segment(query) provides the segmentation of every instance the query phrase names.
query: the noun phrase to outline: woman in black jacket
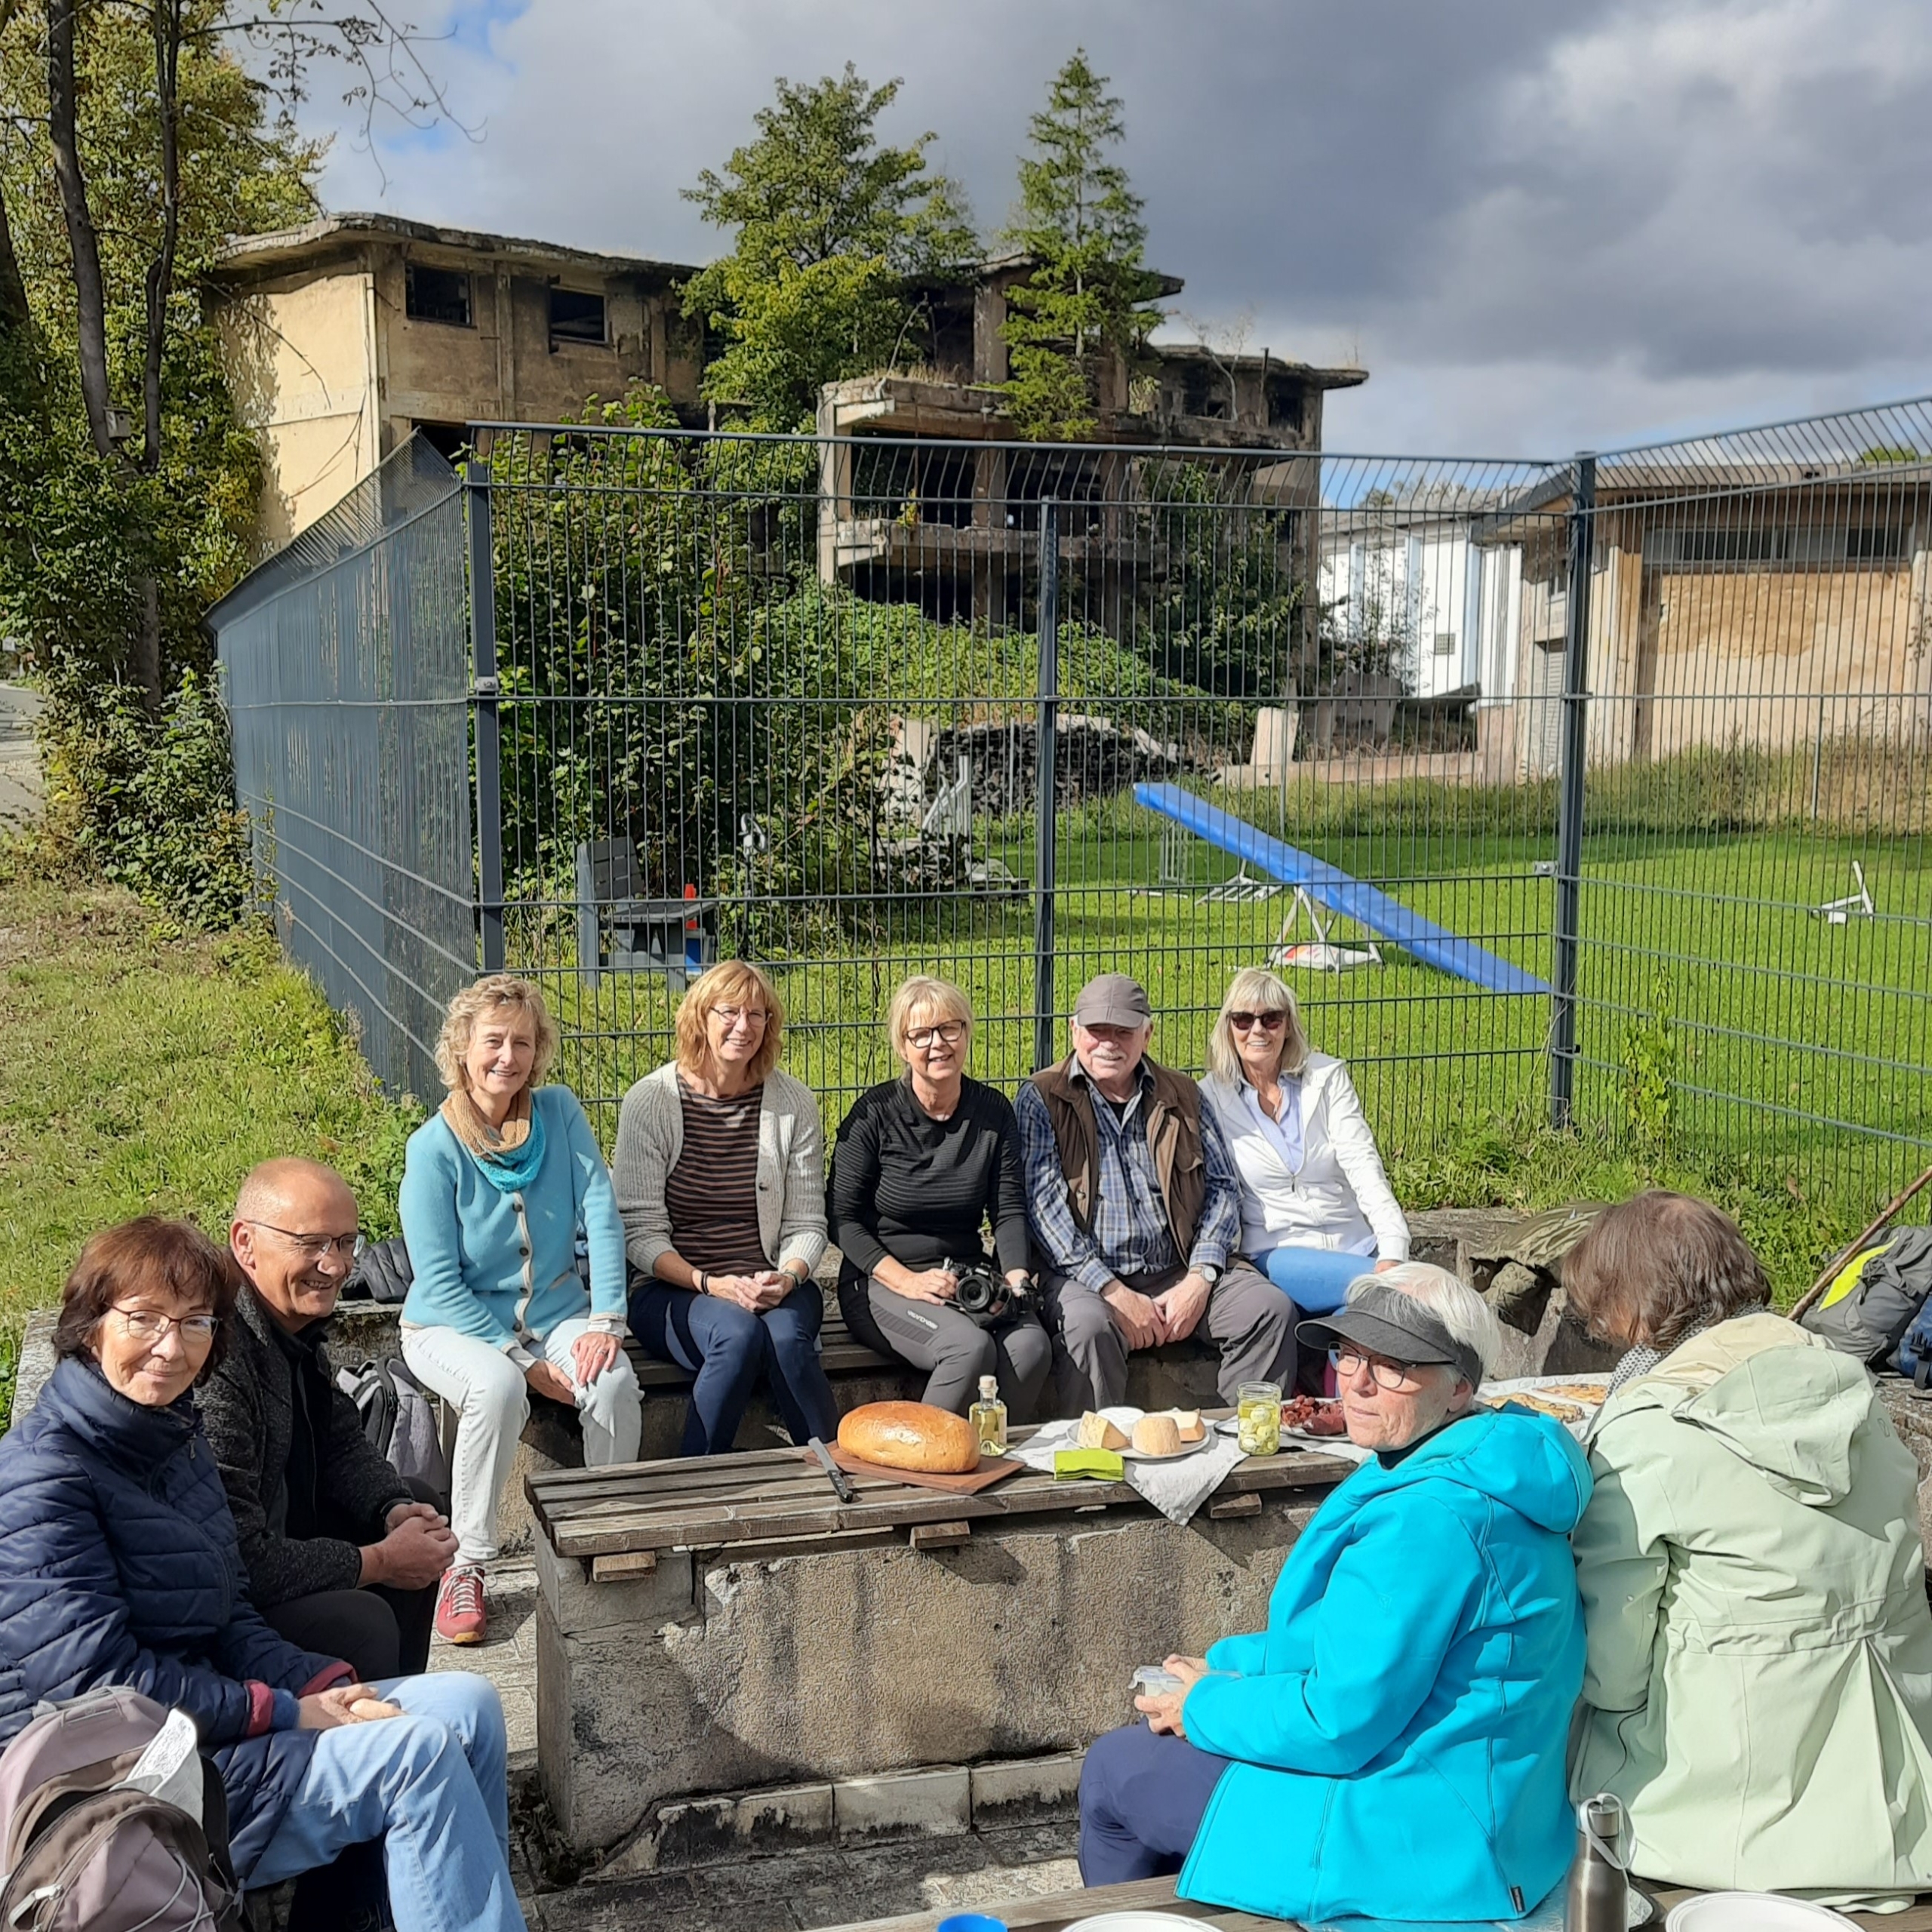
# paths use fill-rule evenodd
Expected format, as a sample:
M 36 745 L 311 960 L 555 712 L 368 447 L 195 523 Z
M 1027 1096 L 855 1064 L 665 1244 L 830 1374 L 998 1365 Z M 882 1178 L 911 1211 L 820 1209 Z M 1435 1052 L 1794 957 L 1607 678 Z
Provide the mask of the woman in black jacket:
M 964 1075 L 974 1018 L 966 995 L 947 981 L 921 976 L 909 980 L 896 994 L 887 1016 L 889 1039 L 907 1072 L 863 1094 L 838 1129 L 826 1200 L 831 1236 L 843 1257 L 838 1292 L 849 1330 L 870 1346 L 929 1371 L 924 1401 L 963 1414 L 974 1400 L 982 1376 L 995 1375 L 1013 1421 L 1033 1421 L 1051 1364 L 1051 1342 L 1030 1305 L 1017 1306 L 989 1327 L 953 1305 L 959 1281 L 950 1263 L 982 1263 L 984 1226 L 991 1225 L 997 1266 L 1010 1287 L 1030 1291 L 1028 1230 L 1016 1118 L 1005 1097 Z
M 147 1217 L 106 1231 L 90 1240 L 66 1284 L 54 1342 L 61 1359 L 33 1411 L 0 1441 L 0 1745 L 21 1729 L 40 1700 L 66 1700 L 109 1684 L 127 1687 L 188 1713 L 223 1779 L 235 1874 L 245 1888 L 271 1884 L 328 1863 L 348 1845 L 381 1837 L 398 1932 L 510 1932 L 525 1925 L 508 1877 L 504 1722 L 494 1687 L 460 1672 L 358 1684 L 345 1663 L 299 1649 L 273 1632 L 249 1601 L 232 1515 L 189 1392 L 218 1353 L 237 1291 L 233 1261 L 190 1226 Z

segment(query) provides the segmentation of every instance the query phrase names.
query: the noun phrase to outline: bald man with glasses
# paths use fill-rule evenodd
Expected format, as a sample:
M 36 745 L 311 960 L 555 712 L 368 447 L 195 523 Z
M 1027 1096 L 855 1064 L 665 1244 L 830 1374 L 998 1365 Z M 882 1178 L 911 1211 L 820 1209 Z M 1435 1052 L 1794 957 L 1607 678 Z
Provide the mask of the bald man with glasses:
M 354 1264 L 359 1236 L 355 1198 L 340 1174 L 320 1162 L 281 1158 L 256 1167 L 241 1188 L 229 1233 L 230 1251 L 243 1275 L 224 1359 L 196 1395 L 204 1426 L 226 1488 L 255 1605 L 291 1642 L 347 1660 L 365 1682 L 420 1674 L 426 1666 L 438 1580 L 454 1558 L 457 1543 L 437 1497 L 401 1476 L 368 1441 L 354 1404 L 336 1386 L 322 1346 L 326 1324 Z

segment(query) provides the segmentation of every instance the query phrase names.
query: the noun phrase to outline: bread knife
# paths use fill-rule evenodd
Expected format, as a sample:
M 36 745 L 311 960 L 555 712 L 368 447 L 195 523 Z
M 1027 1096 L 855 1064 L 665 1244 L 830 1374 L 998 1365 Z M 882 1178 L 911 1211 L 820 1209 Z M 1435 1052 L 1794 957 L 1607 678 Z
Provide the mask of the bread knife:
M 809 1447 L 830 1481 L 837 1495 L 842 1502 L 849 1504 L 856 1502 L 856 1494 L 847 1476 L 836 1465 L 821 1439 L 815 1435 L 810 1439 Z

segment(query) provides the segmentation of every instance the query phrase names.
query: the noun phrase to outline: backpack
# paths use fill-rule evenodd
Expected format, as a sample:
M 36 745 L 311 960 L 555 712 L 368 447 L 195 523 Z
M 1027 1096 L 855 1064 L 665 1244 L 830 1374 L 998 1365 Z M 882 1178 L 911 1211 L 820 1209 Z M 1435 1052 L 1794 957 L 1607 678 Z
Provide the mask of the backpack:
M 1823 1297 L 1802 1316 L 1801 1325 L 1873 1368 L 1892 1371 L 1912 1379 L 1921 1389 L 1932 1386 L 1932 1315 L 1927 1306 L 1932 1293 L 1932 1229 L 1915 1226 L 1896 1229 L 1850 1257 Z
M 403 1239 L 399 1236 L 369 1244 L 362 1250 L 343 1289 L 344 1298 L 354 1299 L 365 1296 L 381 1305 L 399 1304 L 405 1299 L 413 1281 L 413 1267 Z
M 419 1479 L 446 1495 L 451 1487 L 451 1471 L 443 1450 L 433 1399 L 399 1358 L 387 1357 L 337 1371 L 337 1384 L 357 1407 L 368 1441 L 402 1478 Z
M 199 1756 L 192 1721 L 131 1690 L 113 1687 L 59 1703 L 42 1703 L 0 1756 L 0 1924 L 15 1932 L 241 1932 L 241 1894 L 228 1865 L 226 1803 L 220 1780 Z

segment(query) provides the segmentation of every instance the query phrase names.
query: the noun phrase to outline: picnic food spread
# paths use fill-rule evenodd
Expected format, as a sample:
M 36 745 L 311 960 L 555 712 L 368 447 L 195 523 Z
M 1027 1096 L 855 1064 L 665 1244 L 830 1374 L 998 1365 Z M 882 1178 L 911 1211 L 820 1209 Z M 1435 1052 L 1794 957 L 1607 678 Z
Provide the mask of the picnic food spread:
M 839 1423 L 838 1446 L 851 1455 L 881 1466 L 935 1473 L 963 1474 L 975 1470 L 980 1460 L 980 1444 L 974 1428 L 964 1418 L 929 1404 L 901 1400 L 864 1404 L 848 1412 Z

